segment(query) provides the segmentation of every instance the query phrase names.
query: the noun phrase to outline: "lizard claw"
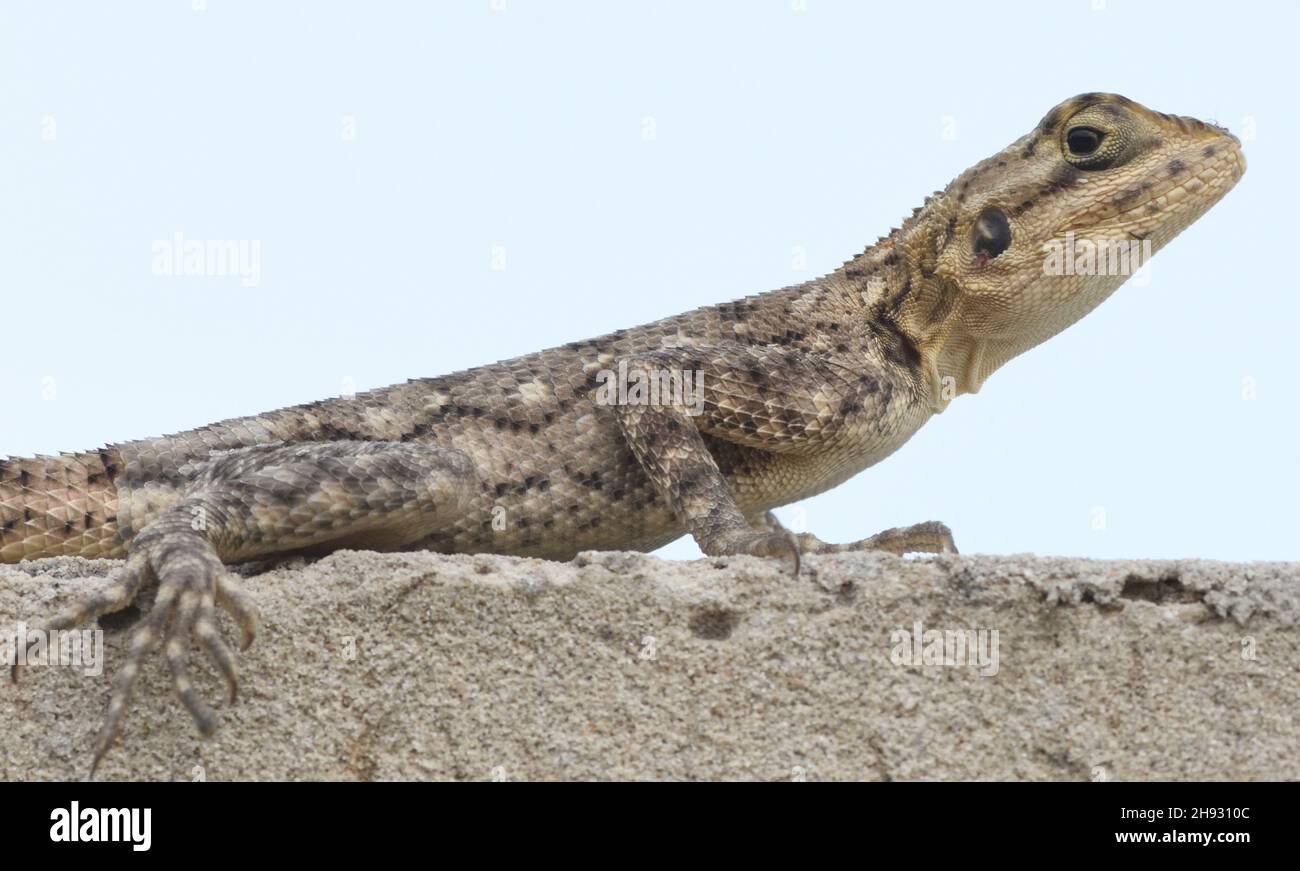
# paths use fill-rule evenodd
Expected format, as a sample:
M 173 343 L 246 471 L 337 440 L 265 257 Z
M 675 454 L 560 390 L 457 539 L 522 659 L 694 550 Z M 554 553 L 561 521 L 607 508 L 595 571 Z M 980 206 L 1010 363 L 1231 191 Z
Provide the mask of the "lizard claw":
M 239 649 L 245 652 L 255 639 L 260 627 L 260 619 L 257 611 L 239 586 L 236 577 L 228 572 L 224 572 L 216 578 L 215 601 L 233 617 L 240 629 L 241 635 Z

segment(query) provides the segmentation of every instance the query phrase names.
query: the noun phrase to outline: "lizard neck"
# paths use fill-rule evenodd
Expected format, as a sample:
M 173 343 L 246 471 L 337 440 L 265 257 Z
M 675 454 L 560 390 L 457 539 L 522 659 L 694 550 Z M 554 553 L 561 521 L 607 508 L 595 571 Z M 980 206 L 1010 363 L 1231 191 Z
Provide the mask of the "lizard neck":
M 836 271 L 862 301 L 870 330 L 880 336 L 897 335 L 908 348 L 914 378 L 932 412 L 939 413 L 958 395 L 978 392 L 989 375 L 1017 355 L 1040 342 L 1080 316 L 1102 299 L 1079 295 L 1063 318 L 1024 327 L 1014 332 L 994 331 L 987 322 L 992 305 L 971 297 L 954 277 L 940 268 L 938 258 L 952 233 L 951 204 L 928 199 L 926 204 L 890 234 Z
M 932 412 L 939 414 L 956 395 L 976 392 L 990 373 L 1012 356 L 989 342 L 971 337 L 963 328 L 962 295 L 956 283 L 943 279 L 910 255 L 903 231 L 897 231 L 839 269 L 842 278 L 864 305 L 870 331 L 880 337 L 896 336 L 905 346 L 917 384 Z

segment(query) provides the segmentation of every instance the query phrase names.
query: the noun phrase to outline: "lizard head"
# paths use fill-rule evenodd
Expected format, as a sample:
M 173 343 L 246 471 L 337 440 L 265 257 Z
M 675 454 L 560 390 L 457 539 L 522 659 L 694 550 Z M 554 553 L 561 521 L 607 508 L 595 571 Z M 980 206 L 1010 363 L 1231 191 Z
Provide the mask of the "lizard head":
M 1119 95 L 1093 93 L 1078 96 L 1055 106 L 1029 134 L 962 174 L 918 212 L 911 232 L 898 239 L 919 289 L 898 302 L 897 321 L 916 343 L 936 379 L 951 375 L 959 392 L 975 392 L 990 373 L 1012 357 L 1056 334 L 1096 307 L 1153 254 L 1225 196 L 1246 169 L 1239 141 L 1225 129 L 1191 118 L 1157 113 Z

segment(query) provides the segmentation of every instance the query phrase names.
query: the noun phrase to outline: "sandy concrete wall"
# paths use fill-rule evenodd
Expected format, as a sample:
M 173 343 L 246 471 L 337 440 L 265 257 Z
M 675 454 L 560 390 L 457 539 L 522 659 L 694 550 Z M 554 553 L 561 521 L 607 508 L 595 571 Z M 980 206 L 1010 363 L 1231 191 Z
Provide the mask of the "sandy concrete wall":
M 1026 556 L 906 560 L 871 553 L 809 559 L 805 574 L 794 580 L 775 563 L 746 557 L 670 563 L 636 553 L 585 554 L 571 565 L 500 557 L 342 552 L 313 563 L 284 566 L 245 579 L 265 621 L 260 639 L 241 659 L 242 698 L 229 707 L 211 667 L 195 666 L 196 683 L 222 714 L 223 727 L 210 741 L 199 740 L 156 656 L 144 670 L 123 735 L 100 771 L 107 778 L 158 779 L 787 779 L 1300 779 L 1300 564 L 1094 561 Z M 0 780 L 82 777 L 129 629 L 129 613 L 105 627 L 105 674 L 87 678 L 79 668 L 32 667 L 18 686 L 0 684 Z M 33 623 L 99 583 L 115 563 L 57 559 L 0 568 L 0 630 L 11 633 L 18 618 Z

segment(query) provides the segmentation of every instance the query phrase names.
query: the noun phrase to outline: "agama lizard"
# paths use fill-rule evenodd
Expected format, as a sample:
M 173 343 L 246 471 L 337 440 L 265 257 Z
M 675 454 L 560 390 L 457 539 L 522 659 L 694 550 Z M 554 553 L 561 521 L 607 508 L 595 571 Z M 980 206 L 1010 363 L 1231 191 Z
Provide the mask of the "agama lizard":
M 1246 169 L 1239 141 L 1220 126 L 1151 111 L 1118 95 L 1092 93 L 1064 101 L 1012 145 L 967 170 L 878 242 L 828 276 L 471 370 L 223 422 L 181 433 L 61 456 L 0 460 L 0 561 L 68 555 L 126 559 L 102 590 L 44 624 L 47 629 L 69 628 L 128 606 L 149 583 L 159 584 L 153 605 L 134 630 L 127 658 L 116 676 L 94 756 L 96 765 L 118 732 L 141 662 L 161 643 L 177 694 L 205 736 L 218 718 L 192 687 L 186 658 L 197 642 L 236 693 L 236 657 L 215 624 L 218 606 L 233 615 L 247 647 L 257 630 L 257 612 L 225 565 L 260 558 L 352 548 L 490 552 L 565 560 L 586 549 L 654 549 L 688 532 L 708 555 L 794 556 L 844 550 L 878 549 L 895 553 L 955 551 L 948 527 L 935 521 L 887 531 L 848 545 L 784 531 L 769 510 L 829 489 L 892 453 L 957 394 L 972 393 L 1002 364 L 1069 326 L 1107 298 L 1127 277 L 1123 270 L 1048 268 L 1052 246 L 1068 236 L 1099 247 L 1139 240 L 1157 251 L 1225 195 Z

